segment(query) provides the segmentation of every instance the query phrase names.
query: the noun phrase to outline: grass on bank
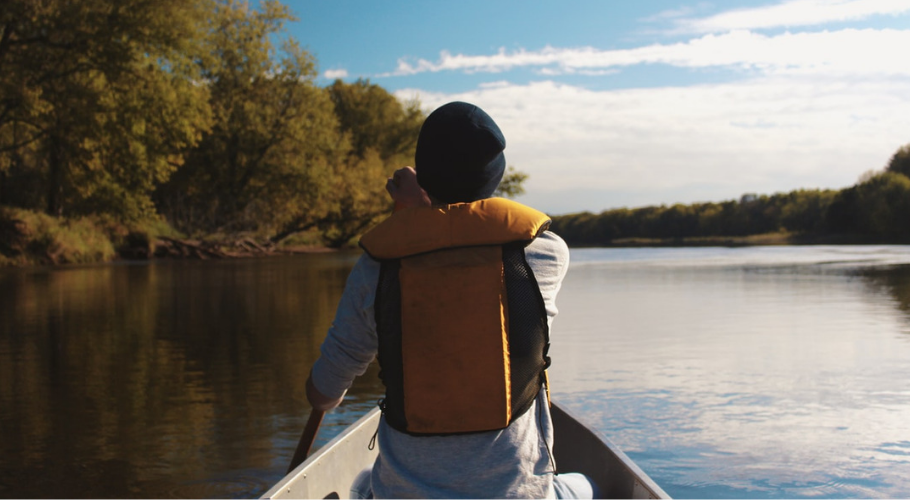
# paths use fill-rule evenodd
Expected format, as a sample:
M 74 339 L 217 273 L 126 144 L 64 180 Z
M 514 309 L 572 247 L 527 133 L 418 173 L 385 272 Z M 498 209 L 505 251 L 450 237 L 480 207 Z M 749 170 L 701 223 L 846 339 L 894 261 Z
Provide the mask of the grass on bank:
M 71 218 L 58 218 L 39 212 L 9 207 L 0 207 L 0 267 L 92 263 L 107 262 L 118 258 L 133 259 L 146 259 L 156 254 L 157 245 L 161 244 L 161 237 L 182 240 L 187 237 L 174 229 L 162 219 L 153 219 L 127 224 L 106 216 L 90 216 Z M 295 252 L 309 252 L 325 249 L 325 242 L 320 232 L 315 229 L 289 237 L 277 246 L 280 250 Z M 257 241 L 255 235 L 211 234 L 194 241 L 203 243 L 209 250 L 235 252 L 235 242 L 251 239 Z
M 8 207 L 0 207 L 0 266 L 12 266 L 107 262 L 117 257 L 120 251 L 153 250 L 154 241 L 161 235 L 177 235 L 164 221 L 154 220 L 128 225 L 100 216 L 92 216 L 73 218 L 57 218 L 43 213 Z

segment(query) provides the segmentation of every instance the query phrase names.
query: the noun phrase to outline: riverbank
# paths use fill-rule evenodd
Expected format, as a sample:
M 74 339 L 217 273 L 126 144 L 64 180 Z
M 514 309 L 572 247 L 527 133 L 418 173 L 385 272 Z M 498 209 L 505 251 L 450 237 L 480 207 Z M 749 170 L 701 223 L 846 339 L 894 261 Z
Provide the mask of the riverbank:
M 0 208 L 0 267 L 26 267 L 31 266 L 99 263 L 121 260 L 174 259 L 191 259 L 202 260 L 264 257 L 276 255 L 301 254 L 333 252 L 339 250 L 323 244 L 318 234 L 305 234 L 290 238 L 280 244 L 276 244 L 255 235 L 214 235 L 203 238 L 186 238 L 160 219 L 127 225 L 98 217 L 56 218 L 41 213 L 9 208 Z M 626 238 L 590 245 L 576 245 L 569 242 L 571 247 L 706 247 L 711 246 L 732 247 L 786 245 L 854 245 L 877 244 L 910 244 L 906 239 L 887 239 L 862 235 L 840 234 L 803 234 L 783 232 L 733 237 L 725 236 L 678 238 Z
M 10 208 L 0 208 L 0 267 L 22 267 L 54 265 L 102 263 L 120 260 L 179 259 L 195 259 L 200 260 L 244 258 L 294 254 L 331 252 L 336 250 L 322 244 L 316 236 L 305 235 L 277 244 L 253 235 L 215 235 L 200 239 L 186 238 L 161 220 L 151 220 L 126 224 L 99 217 L 57 218 L 42 213 Z
M 326 246 L 312 245 L 276 245 L 268 243 L 261 243 L 250 237 L 246 237 L 229 240 L 196 240 L 162 237 L 152 245 L 152 249 L 146 252 L 145 248 L 138 249 L 138 253 L 133 253 L 131 248 L 121 253 L 121 257 L 128 259 L 173 258 L 206 260 L 215 259 L 262 257 L 277 255 L 321 253 L 333 252 L 338 250 Z
M 338 252 L 340 249 L 317 245 L 270 245 L 266 243 L 260 243 L 248 237 L 231 240 L 202 240 L 161 237 L 146 244 L 123 245 L 112 252 L 96 250 L 88 252 L 55 245 L 48 249 L 39 244 L 33 253 L 21 253 L 11 256 L 0 255 L 0 267 L 61 266 L 71 264 L 84 264 L 123 261 L 139 261 L 161 259 L 180 259 L 203 260 L 257 258 L 273 256 Z
M 719 236 L 676 238 L 628 238 L 616 239 L 604 244 L 582 246 L 589 247 L 619 247 L 623 248 L 632 247 L 706 247 L 711 246 L 732 247 L 755 246 L 796 245 L 860 245 L 883 244 L 910 244 L 907 239 L 888 239 L 852 234 L 805 234 L 780 232 L 743 236 Z M 581 247 L 581 245 L 569 245 Z

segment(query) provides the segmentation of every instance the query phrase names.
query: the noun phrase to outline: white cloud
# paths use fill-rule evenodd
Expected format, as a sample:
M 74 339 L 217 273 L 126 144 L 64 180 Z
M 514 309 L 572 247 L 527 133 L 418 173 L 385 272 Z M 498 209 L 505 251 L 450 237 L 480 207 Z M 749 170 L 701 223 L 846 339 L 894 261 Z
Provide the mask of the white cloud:
M 898 15 L 910 12 L 910 0 L 791 0 L 774 5 L 728 11 L 704 18 L 680 19 L 676 21 L 678 32 L 712 33 L 740 30 L 763 29 L 785 27 L 812 26 L 835 22 L 855 21 L 865 19 L 875 15 Z M 678 12 L 667 12 L 666 18 Z
M 345 78 L 349 76 L 347 69 L 332 69 L 330 70 L 326 70 L 322 75 L 323 78 L 329 79 L 333 79 Z
M 494 88 L 508 87 L 512 84 L 505 80 L 499 80 L 501 81 L 486 82 L 478 84 L 480 88 L 487 88 L 485 89 Z
M 703 8 L 711 5 L 706 3 L 702 3 L 697 7 L 689 6 L 685 6 L 675 9 L 670 9 L 662 11 L 654 15 L 649 16 L 642 19 L 643 22 L 658 22 L 670 20 L 676 20 L 692 16 L 697 12 L 698 8 Z
M 910 12 L 910 0 L 793 0 L 768 7 L 738 10 L 696 19 L 690 9 L 659 14 L 661 20 L 675 20 L 681 29 L 702 34 L 687 41 L 616 50 L 546 47 L 538 51 L 499 49 L 495 54 L 471 55 L 441 52 L 438 60 L 400 59 L 394 72 L 384 76 L 439 72 L 490 73 L 503 74 L 498 81 L 456 94 L 401 90 L 400 97 L 417 95 L 429 109 L 455 99 L 476 103 L 493 115 L 507 136 L 507 161 L 531 175 L 523 201 L 553 213 L 678 202 L 715 201 L 737 198 L 744 193 L 771 193 L 802 188 L 842 188 L 853 184 L 864 171 L 881 168 L 898 147 L 910 141 L 906 117 L 910 115 L 910 66 L 900 58 L 900 47 L 910 47 L 910 29 L 848 29 L 768 34 L 753 31 L 770 27 L 814 25 Z M 561 75 L 604 75 L 632 66 L 658 64 L 681 68 L 720 68 L 741 71 L 741 82 L 597 91 L 551 81 Z M 504 79 L 504 72 L 522 67 L 551 80 L 516 86 Z
M 437 62 L 421 59 L 413 63 L 401 59 L 394 75 L 410 75 L 426 72 L 454 71 L 499 73 L 521 67 L 536 68 L 540 74 L 551 76 L 567 73 L 586 74 L 602 74 L 622 67 L 643 64 L 663 64 L 685 68 L 732 67 L 772 73 L 877 74 L 893 74 L 910 75 L 910 66 L 894 55 L 899 47 L 910 47 L 910 30 L 846 29 L 808 33 L 786 33 L 770 36 L 748 31 L 734 31 L 719 35 L 710 34 L 684 42 L 672 44 L 657 44 L 625 50 L 601 50 L 590 47 L 576 48 L 556 48 L 548 46 L 538 51 L 501 49 L 494 55 L 476 55 L 452 54 L 443 50 Z
M 677 202 L 714 201 L 736 198 L 746 192 L 769 193 L 804 188 L 841 188 L 853 184 L 862 172 L 883 166 L 895 149 L 909 141 L 906 116 L 910 116 L 910 79 L 851 81 L 773 76 L 731 84 L 602 91 L 593 91 L 548 81 L 522 85 L 498 85 L 455 94 L 429 93 L 412 90 L 398 91 L 399 97 L 412 97 L 416 93 L 429 109 L 455 99 L 474 102 L 491 114 L 507 136 L 506 160 L 531 175 L 523 201 L 553 213 Z

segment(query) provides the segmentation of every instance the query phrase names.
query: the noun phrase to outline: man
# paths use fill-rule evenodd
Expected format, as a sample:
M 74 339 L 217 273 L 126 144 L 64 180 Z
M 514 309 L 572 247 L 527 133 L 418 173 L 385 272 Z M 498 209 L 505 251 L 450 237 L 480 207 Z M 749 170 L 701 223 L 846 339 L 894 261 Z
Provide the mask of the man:
M 352 382 L 378 356 L 386 392 L 378 434 L 379 454 L 371 474 L 372 494 L 378 498 L 529 497 L 592 497 L 591 485 L 578 474 L 555 475 L 546 373 L 550 326 L 557 313 L 555 299 L 568 265 L 568 250 L 562 239 L 546 230 L 550 221 L 544 214 L 514 202 L 491 197 L 503 177 L 505 139 L 495 122 L 480 107 L 455 101 L 436 109 L 426 120 L 419 135 L 414 168 L 401 168 L 386 185 L 397 211 L 360 241 L 365 251 L 350 274 L 338 310 L 307 384 L 307 395 L 314 409 L 335 408 Z

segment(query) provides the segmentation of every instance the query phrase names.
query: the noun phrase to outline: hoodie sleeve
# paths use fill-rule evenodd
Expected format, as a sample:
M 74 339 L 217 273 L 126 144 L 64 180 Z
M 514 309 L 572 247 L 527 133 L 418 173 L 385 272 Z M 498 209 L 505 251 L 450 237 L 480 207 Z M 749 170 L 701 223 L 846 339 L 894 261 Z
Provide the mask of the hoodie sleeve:
M 380 267 L 379 263 L 364 254 L 356 263 L 348 278 L 332 324 L 320 349 L 321 355 L 314 364 L 312 371 L 312 381 L 318 391 L 327 397 L 336 398 L 343 396 L 356 377 L 362 375 L 377 355 L 378 345 L 374 312 L 374 302 Z
M 552 323 L 558 312 L 556 304 L 556 298 L 569 265 L 569 251 L 567 245 L 559 236 L 552 232 L 546 231 L 537 238 L 527 247 L 525 252 L 528 263 L 533 271 L 545 303 L 549 324 L 552 329 Z

